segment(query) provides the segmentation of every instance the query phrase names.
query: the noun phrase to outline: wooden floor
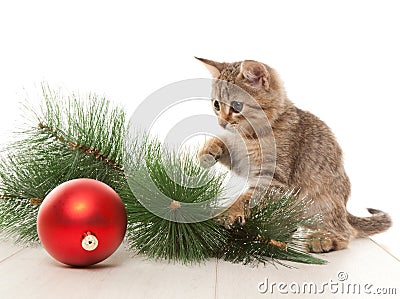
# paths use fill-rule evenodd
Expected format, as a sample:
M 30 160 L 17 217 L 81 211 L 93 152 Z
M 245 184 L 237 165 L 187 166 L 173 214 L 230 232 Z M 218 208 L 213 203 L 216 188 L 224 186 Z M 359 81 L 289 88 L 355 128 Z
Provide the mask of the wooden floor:
M 69 298 L 158 298 L 273 298 L 277 297 L 292 298 L 313 298 L 324 297 L 349 298 L 356 292 L 358 298 L 398 298 L 400 294 L 400 260 L 383 250 L 377 243 L 369 239 L 360 239 L 352 242 L 349 249 L 322 255 L 330 264 L 321 266 L 294 264 L 298 269 L 288 269 L 281 266 L 266 265 L 255 268 L 230 263 L 219 260 L 210 260 L 200 265 L 187 266 L 146 260 L 143 256 L 132 256 L 123 246 L 108 259 L 97 265 L 84 269 L 70 268 L 55 261 L 41 248 L 21 248 L 7 241 L 0 244 L 0 298 Z M 378 295 L 379 292 L 396 293 L 391 295 Z

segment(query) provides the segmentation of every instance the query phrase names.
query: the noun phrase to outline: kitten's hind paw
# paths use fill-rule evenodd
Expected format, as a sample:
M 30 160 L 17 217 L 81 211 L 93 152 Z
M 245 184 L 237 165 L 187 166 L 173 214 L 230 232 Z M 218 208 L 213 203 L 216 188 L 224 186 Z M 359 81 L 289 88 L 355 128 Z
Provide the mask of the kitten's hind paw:
M 349 242 L 350 241 L 339 237 L 331 236 L 329 235 L 331 234 L 325 234 L 317 233 L 312 235 L 311 235 L 307 245 L 308 245 L 307 251 L 315 253 L 321 253 L 339 250 L 346 248 Z
M 200 166 L 204 168 L 209 168 L 215 165 L 217 161 L 216 160 L 213 155 L 207 154 L 206 154 L 201 156 L 200 155 L 199 160 Z

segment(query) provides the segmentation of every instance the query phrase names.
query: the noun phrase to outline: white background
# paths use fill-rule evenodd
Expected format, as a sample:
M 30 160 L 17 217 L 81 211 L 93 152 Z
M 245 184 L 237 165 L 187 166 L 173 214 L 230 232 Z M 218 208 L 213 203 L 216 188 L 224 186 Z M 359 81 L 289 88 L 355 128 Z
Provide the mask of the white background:
M 124 105 L 130 113 L 150 93 L 167 84 L 188 78 L 209 77 L 208 71 L 192 56 L 203 57 L 219 61 L 258 60 L 268 64 L 280 73 L 290 98 L 298 107 L 312 112 L 325 121 L 334 131 L 345 155 L 345 165 L 353 187 L 348 209 L 359 215 L 366 215 L 365 208 L 372 207 L 388 211 L 399 227 L 399 152 L 398 113 L 400 70 L 400 21 L 397 1 L 208 1 L 168 1 L 96 1 L 16 1 L 0 2 L 0 97 L 2 105 L 0 112 L 0 143 L 8 142 L 7 134 L 15 128 L 20 112 L 18 102 L 25 98 L 34 102 L 43 80 L 54 87 L 62 87 L 72 91 L 96 92 Z M 379 240 L 396 251 L 400 249 L 400 239 L 393 229 L 387 233 L 379 236 Z

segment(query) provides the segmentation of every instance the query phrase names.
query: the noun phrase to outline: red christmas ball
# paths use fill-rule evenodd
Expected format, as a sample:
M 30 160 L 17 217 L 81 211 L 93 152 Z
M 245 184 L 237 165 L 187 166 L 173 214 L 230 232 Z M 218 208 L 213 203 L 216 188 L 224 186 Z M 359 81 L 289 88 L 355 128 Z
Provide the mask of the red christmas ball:
M 93 265 L 109 257 L 120 245 L 126 232 L 127 218 L 126 212 L 123 202 L 115 191 L 107 185 L 97 180 L 82 178 L 65 182 L 54 189 L 46 196 L 38 211 L 37 226 L 39 238 L 46 251 L 55 259 L 65 264 L 79 267 Z

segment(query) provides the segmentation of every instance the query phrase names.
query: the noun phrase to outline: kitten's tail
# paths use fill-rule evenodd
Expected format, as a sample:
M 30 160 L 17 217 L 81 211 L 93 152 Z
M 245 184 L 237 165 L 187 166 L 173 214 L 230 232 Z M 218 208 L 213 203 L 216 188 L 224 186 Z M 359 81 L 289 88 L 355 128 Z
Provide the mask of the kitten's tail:
M 347 219 L 351 226 L 357 231 L 357 235 L 354 237 L 365 237 L 370 236 L 374 234 L 383 232 L 390 228 L 392 224 L 392 220 L 388 214 L 382 211 L 375 209 L 369 208 L 367 209 L 371 216 L 369 217 L 357 217 L 347 212 Z

